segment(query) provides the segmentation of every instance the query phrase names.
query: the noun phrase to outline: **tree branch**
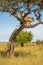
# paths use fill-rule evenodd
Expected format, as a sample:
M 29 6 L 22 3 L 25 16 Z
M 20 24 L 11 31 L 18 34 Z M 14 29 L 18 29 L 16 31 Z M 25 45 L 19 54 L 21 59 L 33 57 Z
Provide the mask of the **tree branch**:
M 27 28 L 33 28 L 40 24 L 43 24 L 43 22 L 39 22 L 33 25 L 27 26 L 24 27 Z
M 11 9 L 5 8 L 4 8 L 0 10 L 0 12 L 8 12 L 12 15 L 19 21 L 21 21 L 21 20 L 15 13 L 14 15 L 12 11 L 9 10 Z
M 15 13 L 14 16 L 18 21 L 21 21 L 21 17 L 20 19 Z
M 29 13 L 30 15 L 30 12 L 28 12 L 26 13 L 25 14 L 23 18 L 24 19 Z
M 14 42 L 16 38 L 16 37 L 24 28 L 24 26 L 20 26 L 18 29 L 14 30 L 12 34 L 9 39 L 10 43 L 12 40 Z

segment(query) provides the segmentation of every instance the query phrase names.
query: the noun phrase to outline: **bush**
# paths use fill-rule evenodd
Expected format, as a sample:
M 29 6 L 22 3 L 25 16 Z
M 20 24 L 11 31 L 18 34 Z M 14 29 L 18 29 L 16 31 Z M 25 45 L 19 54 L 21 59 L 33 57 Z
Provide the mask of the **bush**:
M 38 41 L 37 39 L 36 44 L 40 44 L 41 43 L 39 39 Z
M 30 32 L 25 31 L 21 31 L 21 33 L 19 33 L 19 34 L 16 38 L 15 42 L 21 44 L 22 48 L 23 47 L 25 43 L 32 41 L 33 37 L 32 32 L 31 34 L 31 30 Z

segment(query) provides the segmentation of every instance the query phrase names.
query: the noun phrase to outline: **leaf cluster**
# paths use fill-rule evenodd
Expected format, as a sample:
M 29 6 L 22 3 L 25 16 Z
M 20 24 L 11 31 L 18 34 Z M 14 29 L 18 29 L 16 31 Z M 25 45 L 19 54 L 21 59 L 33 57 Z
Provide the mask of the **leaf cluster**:
M 30 32 L 25 31 L 21 31 L 17 37 L 16 38 L 15 42 L 17 42 L 21 44 L 22 43 L 26 43 L 32 41 L 33 37 L 33 35 L 30 30 Z

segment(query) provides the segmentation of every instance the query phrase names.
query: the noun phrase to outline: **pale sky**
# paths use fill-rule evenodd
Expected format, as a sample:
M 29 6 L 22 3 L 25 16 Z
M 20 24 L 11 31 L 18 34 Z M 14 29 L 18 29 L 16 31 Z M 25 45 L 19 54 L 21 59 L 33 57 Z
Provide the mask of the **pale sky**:
M 5 42 L 8 41 L 11 34 L 14 29 L 17 28 L 17 26 L 19 26 L 19 21 L 16 20 L 16 18 L 14 18 L 13 16 L 10 17 L 10 14 L 5 12 L 5 13 L 2 13 L 0 12 L 0 40 L 2 42 L 2 41 L 5 41 Z M 32 31 L 34 37 L 33 37 L 33 41 L 36 41 L 38 38 L 39 40 L 43 40 L 43 25 L 38 25 L 37 27 L 31 29 L 25 29 L 25 30 Z M 43 20 L 43 12 L 42 12 L 42 20 Z M 16 25 L 18 25 L 16 26 Z

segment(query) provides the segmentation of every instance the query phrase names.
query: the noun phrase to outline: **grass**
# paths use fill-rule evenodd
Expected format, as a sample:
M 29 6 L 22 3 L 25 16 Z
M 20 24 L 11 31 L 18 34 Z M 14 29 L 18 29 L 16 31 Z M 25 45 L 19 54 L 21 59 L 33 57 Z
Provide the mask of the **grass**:
M 13 59 L 9 58 L 5 55 L 5 53 L 7 49 L 7 44 L 3 43 L 1 44 L 0 42 L 0 65 L 43 65 L 43 45 L 42 44 L 38 45 L 34 44 L 29 44 L 27 47 L 26 45 L 23 47 L 19 47 L 21 46 L 15 47 L 14 51 L 15 53 L 15 54 Z

